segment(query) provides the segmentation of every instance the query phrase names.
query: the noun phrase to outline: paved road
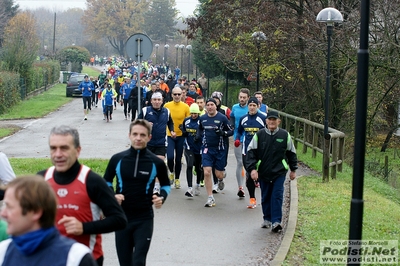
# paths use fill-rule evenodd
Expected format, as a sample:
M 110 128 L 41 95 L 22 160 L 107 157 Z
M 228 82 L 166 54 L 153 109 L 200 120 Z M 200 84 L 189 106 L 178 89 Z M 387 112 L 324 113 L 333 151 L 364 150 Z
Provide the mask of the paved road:
M 217 204 L 215 208 L 203 208 L 206 198 L 204 187 L 200 196 L 189 199 L 184 196 L 186 184 L 185 166 L 182 172 L 181 179 L 182 189 L 173 189 L 162 209 L 155 211 L 155 228 L 152 242 L 148 257 L 148 265 L 267 265 L 282 236 L 281 234 L 272 234 L 269 230 L 261 229 L 262 215 L 260 206 L 252 210 L 246 208 L 248 197 L 244 200 L 239 200 L 236 195 L 235 158 L 231 149 L 227 170 L 226 187 L 223 192 L 215 196 Z M 82 98 L 76 98 L 69 104 L 43 118 L 29 121 L 0 121 L 1 124 L 11 123 L 20 125 L 23 129 L 14 135 L 0 141 L 0 150 L 4 152 L 10 157 L 48 157 L 49 151 L 47 142 L 50 129 L 54 126 L 64 124 L 74 126 L 79 130 L 82 148 L 81 158 L 109 158 L 113 154 L 129 147 L 128 131 L 129 121 L 125 120 L 120 105 L 114 113 L 113 120 L 107 124 L 102 118 L 101 108 L 94 108 L 88 117 L 88 121 L 83 121 Z M 105 266 L 118 265 L 114 244 L 114 234 L 105 234 L 103 242 L 105 253 Z M 256 190 L 258 200 L 260 190 Z

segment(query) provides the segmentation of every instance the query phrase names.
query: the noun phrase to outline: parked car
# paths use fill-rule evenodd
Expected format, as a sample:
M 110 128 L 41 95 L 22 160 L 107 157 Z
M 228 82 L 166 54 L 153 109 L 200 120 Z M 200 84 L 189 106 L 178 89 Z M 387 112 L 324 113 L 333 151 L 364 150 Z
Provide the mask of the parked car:
M 82 90 L 78 89 L 79 84 L 84 80 L 84 76 L 88 74 L 82 73 L 72 73 L 67 82 L 66 89 L 66 97 L 79 96 L 83 95 L 82 94 Z

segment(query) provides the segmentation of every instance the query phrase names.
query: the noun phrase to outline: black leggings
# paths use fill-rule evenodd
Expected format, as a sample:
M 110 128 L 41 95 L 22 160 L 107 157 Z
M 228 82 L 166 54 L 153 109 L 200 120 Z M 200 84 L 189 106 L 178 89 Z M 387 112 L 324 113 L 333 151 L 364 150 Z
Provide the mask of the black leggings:
M 124 112 L 125 118 L 129 112 L 130 113 L 131 106 L 130 101 L 129 99 L 123 99 Z
M 98 96 L 99 92 L 92 92 L 92 106 L 97 105 L 98 103 Z
M 255 185 L 255 181 L 251 178 L 250 174 L 246 172 L 246 186 L 248 190 L 250 199 L 251 198 L 255 198 L 255 190 L 256 186 Z M 242 155 L 242 159 L 243 165 L 246 159 L 246 155 Z
M 108 105 L 106 106 L 105 107 L 105 114 L 107 118 L 111 118 L 112 116 L 113 110 L 113 106 Z
M 131 117 L 131 121 L 134 121 L 136 118 L 136 113 L 138 110 L 138 106 L 137 101 L 132 101 L 132 99 L 130 103 L 132 115 Z
M 153 227 L 154 223 L 152 218 L 148 220 L 134 221 L 128 222 L 127 228 L 115 232 L 115 237 L 116 247 L 119 263 L 120 266 L 142 266 L 146 265 L 146 259 L 147 255 L 150 245 L 153 232 Z
M 203 170 L 201 166 L 202 162 L 202 159 L 201 154 L 194 154 L 193 151 L 185 149 L 184 152 L 185 157 L 187 164 L 186 175 L 187 177 L 188 187 L 193 187 L 193 166 L 194 166 L 196 173 L 196 184 L 199 184 L 202 179 L 204 179 L 203 174 Z

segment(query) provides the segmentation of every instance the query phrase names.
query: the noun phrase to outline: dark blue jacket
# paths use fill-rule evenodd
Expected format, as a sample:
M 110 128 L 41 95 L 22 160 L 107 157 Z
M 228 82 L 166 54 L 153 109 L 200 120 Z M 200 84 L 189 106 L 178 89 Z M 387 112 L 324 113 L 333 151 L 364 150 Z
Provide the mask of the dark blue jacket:
M 54 230 L 51 234 L 44 238 L 42 242 L 33 253 L 29 255 L 25 255 L 20 251 L 18 249 L 14 242 L 10 239 L 5 240 L 0 243 L 0 265 L 25 265 L 40 266 L 44 265 L 61 266 L 69 265 L 84 266 L 93 266 L 97 265 L 90 253 L 90 248 L 78 243 L 73 240 L 60 235 L 59 230 Z M 75 263 L 67 264 L 67 262 L 71 262 L 72 259 Z M 70 252 L 74 255 L 69 254 Z
M 173 121 L 171 117 L 170 112 L 167 108 L 162 107 L 158 110 L 155 110 L 151 105 L 146 107 L 142 108 L 142 112 L 139 114 L 138 119 L 144 119 L 152 123 L 152 139 L 148 142 L 148 146 L 157 147 L 163 146 L 163 147 L 167 146 L 166 130 L 168 126 L 169 131 L 174 131 L 174 126 Z
M 266 117 L 263 113 L 258 112 L 257 113 L 253 115 L 247 114 L 241 117 L 239 123 L 235 140 L 240 140 L 244 135 L 243 139 L 242 154 L 246 154 L 248 146 L 250 143 L 255 134 L 261 129 L 266 127 Z
M 188 117 L 184 119 L 182 126 L 182 132 L 185 137 L 186 135 L 185 143 L 185 147 L 187 150 L 191 150 L 195 154 L 200 154 L 200 152 L 202 144 L 200 139 L 198 138 L 195 142 L 195 137 L 196 137 L 199 125 L 199 116 L 197 119 L 193 119 L 190 117 Z

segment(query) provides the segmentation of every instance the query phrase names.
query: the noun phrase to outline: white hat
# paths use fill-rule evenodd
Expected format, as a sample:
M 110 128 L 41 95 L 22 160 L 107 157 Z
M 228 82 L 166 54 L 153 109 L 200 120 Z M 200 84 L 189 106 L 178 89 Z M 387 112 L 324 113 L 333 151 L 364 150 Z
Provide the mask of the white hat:
M 162 99 L 163 98 L 161 93 L 159 92 L 155 92 L 154 94 L 153 92 L 151 99 Z

